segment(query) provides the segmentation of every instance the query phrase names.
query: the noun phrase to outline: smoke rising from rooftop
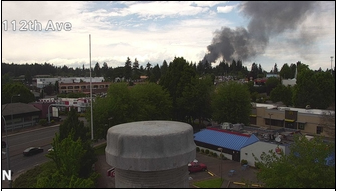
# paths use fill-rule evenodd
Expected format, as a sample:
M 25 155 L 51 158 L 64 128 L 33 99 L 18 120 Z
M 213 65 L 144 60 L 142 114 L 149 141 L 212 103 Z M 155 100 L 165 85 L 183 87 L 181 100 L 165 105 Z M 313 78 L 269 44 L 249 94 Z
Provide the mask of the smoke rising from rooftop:
M 317 2 L 313 1 L 263 1 L 261 2 L 254 1 L 250 2 L 242 2 L 239 4 L 239 8 L 242 13 L 250 19 L 247 29 L 245 28 L 240 28 L 232 29 L 228 27 L 222 27 L 221 30 L 216 30 L 214 33 L 214 37 L 212 40 L 212 44 L 207 47 L 208 51 L 204 58 L 210 62 L 214 62 L 221 57 L 226 61 L 248 59 L 264 53 L 265 49 L 269 42 L 269 39 L 289 30 L 296 30 L 306 18 L 314 9 Z M 313 35 L 307 35 L 310 37 Z

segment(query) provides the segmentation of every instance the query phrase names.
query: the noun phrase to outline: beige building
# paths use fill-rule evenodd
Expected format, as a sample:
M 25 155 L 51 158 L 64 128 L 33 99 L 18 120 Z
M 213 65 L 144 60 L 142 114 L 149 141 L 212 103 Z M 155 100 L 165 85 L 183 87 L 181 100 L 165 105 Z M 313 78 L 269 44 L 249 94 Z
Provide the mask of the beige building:
M 90 83 L 88 82 L 82 82 L 78 83 L 59 83 L 59 92 L 62 93 L 74 93 L 78 92 L 89 93 L 90 91 Z M 92 82 L 92 89 L 93 93 L 102 93 L 102 92 L 106 93 L 111 83 L 112 82 Z
M 297 108 L 283 107 L 279 107 L 269 104 L 264 104 L 255 103 L 253 106 L 252 112 L 250 116 L 250 125 L 261 127 L 268 129 L 273 129 L 286 128 L 300 130 L 302 134 L 313 135 L 322 135 L 329 138 L 329 133 L 323 128 L 326 128 L 323 121 L 324 116 L 335 118 L 335 112 L 330 110 L 307 109 Z M 334 124 L 333 125 L 335 129 L 335 120 L 332 120 Z

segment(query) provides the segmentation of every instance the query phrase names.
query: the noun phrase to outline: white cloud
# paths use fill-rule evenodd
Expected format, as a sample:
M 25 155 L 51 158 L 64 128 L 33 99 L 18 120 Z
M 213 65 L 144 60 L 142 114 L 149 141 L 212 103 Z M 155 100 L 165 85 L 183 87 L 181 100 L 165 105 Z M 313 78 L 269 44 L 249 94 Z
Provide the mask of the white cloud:
M 221 6 L 217 7 L 217 12 L 220 13 L 227 13 L 231 12 L 234 8 L 236 6 Z
M 75 67 L 84 65 L 89 68 L 89 33 L 92 38 L 92 63 L 98 62 L 102 65 L 105 61 L 112 67 L 123 66 L 128 56 L 133 60 L 137 58 L 142 66 L 148 62 L 152 64 L 162 64 L 164 59 L 169 63 L 176 56 L 183 56 L 187 61 L 197 62 L 202 59 L 213 37 L 213 32 L 224 26 L 231 27 L 239 21 L 234 18 L 228 18 L 228 14 L 215 14 L 215 8 L 210 8 L 217 5 L 224 6 L 224 2 L 206 2 L 147 2 L 114 2 L 106 3 L 115 7 L 116 3 L 127 5 L 123 8 L 99 6 L 94 2 L 2 2 L 3 20 L 37 20 L 43 24 L 50 20 L 54 22 L 70 22 L 72 26 L 72 31 L 52 32 L 39 32 L 35 31 L 25 32 L 2 31 L 2 61 L 9 63 L 41 63 L 48 62 L 58 66 L 66 65 Z M 300 51 L 299 47 L 287 43 L 289 39 L 301 36 L 301 30 L 294 32 L 287 33 L 277 39 L 272 39 L 264 55 L 244 62 L 249 63 L 253 61 L 259 61 L 265 70 L 270 70 L 272 64 L 276 63 L 295 62 L 306 57 L 305 63 L 323 64 L 323 68 L 330 65 L 330 56 L 335 54 L 330 52 L 335 50 L 334 11 L 334 2 L 322 2 L 317 14 L 312 15 L 300 27 L 316 34 L 320 33 L 324 34 L 316 40 L 321 43 L 315 45 L 316 49 L 305 49 L 306 56 Z M 222 12 L 222 8 L 216 10 Z
M 227 1 L 222 1 L 224 2 L 220 1 L 196 1 L 192 2 L 192 4 L 196 4 L 197 6 L 204 7 L 212 7 L 218 4 L 225 3 L 229 2 Z

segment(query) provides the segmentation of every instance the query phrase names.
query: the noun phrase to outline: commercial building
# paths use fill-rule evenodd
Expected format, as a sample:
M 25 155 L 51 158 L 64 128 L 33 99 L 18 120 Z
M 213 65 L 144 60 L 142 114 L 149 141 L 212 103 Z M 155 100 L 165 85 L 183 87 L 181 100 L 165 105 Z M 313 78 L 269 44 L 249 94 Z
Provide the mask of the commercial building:
M 59 83 L 59 93 L 71 93 L 82 92 L 88 94 L 90 93 L 90 82 L 81 82 L 77 83 Z M 101 93 L 106 93 L 111 83 L 112 82 L 92 82 L 92 91 L 94 94 Z
M 60 83 L 75 83 L 86 82 L 90 82 L 90 77 L 57 77 L 55 78 L 36 78 L 36 87 L 38 88 L 42 88 L 50 84 L 54 85 L 57 81 Z M 104 77 L 92 77 L 92 82 L 102 82 L 104 81 Z
M 223 130 L 214 128 L 208 128 L 194 134 L 194 140 L 196 145 L 201 148 L 205 149 L 209 149 L 215 151 L 222 149 L 222 154 L 227 158 L 235 161 L 240 162 L 241 158 L 241 149 L 246 146 L 254 143 L 260 140 L 253 134 L 250 135 L 237 132 L 232 132 L 227 130 Z
M 284 128 L 299 130 L 302 134 L 313 135 L 322 135 L 328 138 L 330 135 L 325 129 L 324 121 L 325 117 L 335 118 L 335 111 L 330 110 L 308 109 L 299 108 L 283 107 L 279 107 L 269 104 L 264 104 L 254 103 L 253 106 L 252 112 L 250 116 L 250 125 L 255 126 L 262 127 L 266 129 L 270 129 L 274 130 Z
M 7 104 L 3 104 L 2 107 L 2 115 L 4 118 L 6 122 L 6 128 L 9 130 L 32 126 L 36 125 L 38 123 L 39 117 L 41 114 L 41 110 L 35 107 L 31 104 L 19 103 L 9 103 Z

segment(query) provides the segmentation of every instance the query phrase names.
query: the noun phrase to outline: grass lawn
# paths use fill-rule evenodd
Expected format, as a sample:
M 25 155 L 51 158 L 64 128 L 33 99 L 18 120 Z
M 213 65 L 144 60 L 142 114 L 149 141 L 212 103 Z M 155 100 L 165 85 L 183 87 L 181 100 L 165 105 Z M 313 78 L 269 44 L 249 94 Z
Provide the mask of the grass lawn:
M 220 188 L 224 180 L 224 178 L 222 182 L 221 178 L 214 178 L 216 179 L 211 179 L 198 182 L 194 183 L 194 185 L 200 188 Z

